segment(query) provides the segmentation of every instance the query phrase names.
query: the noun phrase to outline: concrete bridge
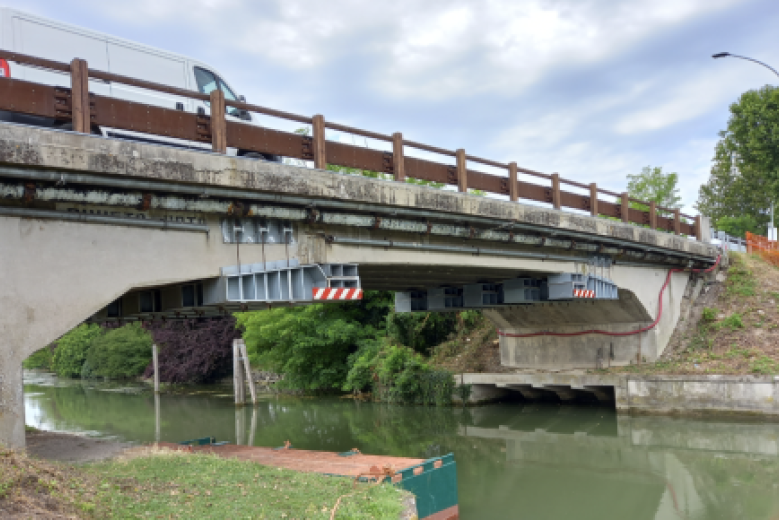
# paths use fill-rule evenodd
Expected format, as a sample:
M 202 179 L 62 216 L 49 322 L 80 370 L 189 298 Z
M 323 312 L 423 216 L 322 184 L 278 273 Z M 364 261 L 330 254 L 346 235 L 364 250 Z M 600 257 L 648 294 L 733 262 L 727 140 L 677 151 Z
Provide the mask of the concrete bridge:
M 706 221 L 699 221 L 700 241 L 623 222 L 462 193 L 232 156 L 0 123 L 0 324 L 0 441 L 19 447 L 24 443 L 21 364 L 25 358 L 85 320 L 205 317 L 241 310 L 310 303 L 317 298 L 359 298 L 361 290 L 379 289 L 428 294 L 427 310 L 435 310 L 430 292 L 443 287 L 489 290 L 508 281 L 585 273 L 588 269 L 619 288 L 612 298 L 530 301 L 514 304 L 487 298 L 454 304 L 441 310 L 478 307 L 505 333 L 518 335 L 540 331 L 573 332 L 596 329 L 613 332 L 633 331 L 657 321 L 657 325 L 643 334 L 613 337 L 591 334 L 568 337 L 501 337 L 502 362 L 508 366 L 546 368 L 593 367 L 607 354 L 613 365 L 628 364 L 639 355 L 650 362 L 662 352 L 685 306 L 703 283 L 689 272 L 674 272 L 663 295 L 663 316 L 658 316 L 659 296 L 670 268 L 708 267 L 716 260 L 716 249 L 706 243 Z

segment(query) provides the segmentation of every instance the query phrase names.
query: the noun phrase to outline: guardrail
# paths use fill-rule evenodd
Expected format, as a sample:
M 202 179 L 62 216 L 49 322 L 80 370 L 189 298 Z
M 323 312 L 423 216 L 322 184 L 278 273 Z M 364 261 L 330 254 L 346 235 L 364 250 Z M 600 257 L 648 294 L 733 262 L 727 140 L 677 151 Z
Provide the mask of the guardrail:
M 743 238 L 731 236 L 724 232 L 714 230 L 712 234 L 714 238 L 720 241 L 719 248 L 723 251 L 742 252 L 747 252 L 747 241 Z
M 589 212 L 593 216 L 604 216 L 673 233 L 701 238 L 700 216 L 682 215 L 678 209 L 668 208 L 597 187 L 595 183 L 586 184 L 561 178 L 558 173 L 548 174 L 519 167 L 516 162 L 503 163 L 469 155 L 462 149 L 451 151 L 404 139 L 401 133 L 386 135 L 329 122 L 321 115 L 303 116 L 239 101 L 226 100 L 222 91 L 216 90 L 208 94 L 159 84 L 88 68 L 86 60 L 74 59 L 69 64 L 1 50 L 1 59 L 70 74 L 71 87 L 56 87 L 0 76 L 0 110 L 46 117 L 65 122 L 72 121 L 74 131 L 88 134 L 93 126 L 115 128 L 198 142 L 210 142 L 215 152 L 226 153 L 227 147 L 312 161 L 317 169 L 325 169 L 328 164 L 375 171 L 392 175 L 395 181 L 404 182 L 407 177 L 457 186 L 459 191 L 465 193 L 470 189 L 508 196 L 511 201 L 529 200 L 551 204 L 556 209 L 570 208 Z M 209 102 L 211 106 L 211 116 L 128 101 L 89 92 L 88 78 L 98 79 Z M 312 137 L 227 120 L 225 116 L 226 106 L 312 125 Z M 392 153 L 325 140 L 326 128 L 392 143 Z M 403 150 L 408 147 L 455 158 L 455 165 L 447 164 L 406 156 Z M 506 170 L 509 176 L 503 177 L 469 169 L 469 162 Z M 517 180 L 520 173 L 550 182 L 546 186 Z M 588 196 L 561 190 L 562 184 L 590 191 Z M 630 202 L 646 205 L 648 211 L 632 208 Z M 616 198 L 615 202 L 598 199 L 601 194 Z

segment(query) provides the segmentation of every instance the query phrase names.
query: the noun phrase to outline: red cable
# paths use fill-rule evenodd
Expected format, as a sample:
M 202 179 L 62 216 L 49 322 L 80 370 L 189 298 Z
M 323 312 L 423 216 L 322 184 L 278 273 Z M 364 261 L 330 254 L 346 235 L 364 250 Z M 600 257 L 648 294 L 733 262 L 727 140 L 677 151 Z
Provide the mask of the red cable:
M 598 334 L 610 336 L 628 336 L 638 334 L 652 329 L 658 324 L 662 316 L 663 308 L 663 293 L 669 282 L 672 273 L 685 271 L 685 269 L 670 269 L 659 294 L 659 306 L 658 315 L 656 319 L 652 324 L 636 330 L 625 332 L 614 332 L 596 329 L 569 333 L 559 333 L 544 331 L 525 334 L 520 334 L 506 333 L 498 329 L 497 331 L 499 336 L 519 338 L 542 336 L 569 337 L 590 334 Z M 691 272 L 701 272 L 706 273 L 710 272 L 717 267 L 721 258 L 721 254 L 712 266 L 705 270 L 697 269 L 692 269 Z

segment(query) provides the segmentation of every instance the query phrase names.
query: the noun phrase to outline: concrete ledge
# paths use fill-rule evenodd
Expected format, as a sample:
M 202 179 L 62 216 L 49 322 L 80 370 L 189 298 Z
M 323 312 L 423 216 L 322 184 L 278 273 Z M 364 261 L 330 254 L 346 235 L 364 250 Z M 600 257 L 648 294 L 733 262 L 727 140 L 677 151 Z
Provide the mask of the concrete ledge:
M 454 192 L 357 176 L 177 148 L 10 124 L 0 122 L 0 164 L 66 170 L 104 175 L 172 181 L 179 183 L 229 187 L 281 194 L 419 209 L 498 219 L 618 239 L 713 258 L 718 255 L 715 247 L 701 242 L 612 220 Z
M 605 389 L 612 388 L 616 409 L 621 412 L 638 414 L 687 415 L 724 415 L 743 416 L 779 420 L 779 377 L 769 376 L 685 375 L 654 375 L 648 376 L 547 373 L 523 374 L 464 374 L 463 383 L 482 386 L 491 385 L 504 390 L 515 390 L 518 395 L 532 401 L 532 393 L 522 392 L 524 388 L 548 389 L 559 394 L 561 388 L 579 392 L 601 392 Z M 473 395 L 472 402 L 479 403 Z M 479 395 L 487 393 L 483 389 Z

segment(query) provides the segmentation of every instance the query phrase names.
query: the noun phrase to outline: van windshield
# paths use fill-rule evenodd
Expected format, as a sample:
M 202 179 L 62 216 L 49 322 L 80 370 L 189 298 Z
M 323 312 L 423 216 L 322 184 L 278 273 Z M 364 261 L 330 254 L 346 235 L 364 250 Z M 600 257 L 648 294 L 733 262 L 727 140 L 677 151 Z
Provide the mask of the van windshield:
M 220 88 L 224 94 L 226 100 L 236 101 L 239 99 L 224 82 L 223 80 L 211 72 L 205 69 L 199 67 L 195 67 L 194 70 L 196 80 L 199 91 L 204 94 L 210 94 L 213 90 Z M 237 116 L 238 110 L 229 106 L 226 113 Z

